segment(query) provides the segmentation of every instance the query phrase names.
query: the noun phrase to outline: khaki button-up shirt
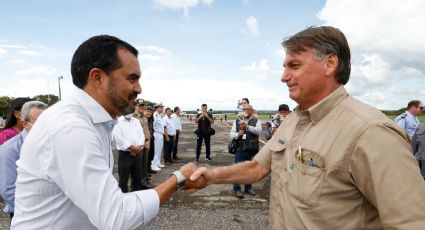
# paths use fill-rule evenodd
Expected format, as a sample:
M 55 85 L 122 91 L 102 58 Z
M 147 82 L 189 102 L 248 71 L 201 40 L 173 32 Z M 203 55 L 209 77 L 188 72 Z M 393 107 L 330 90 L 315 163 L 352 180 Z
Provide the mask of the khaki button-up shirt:
M 299 107 L 292 113 L 286 117 L 274 136 L 261 150 L 254 159 L 271 172 L 270 229 L 339 229 L 425 229 L 425 183 L 419 172 L 417 163 L 412 155 L 408 138 L 402 129 L 376 109 L 362 103 L 347 94 L 346 90 L 341 86 L 330 95 L 308 110 L 300 111 Z
M 145 138 L 146 138 L 146 141 L 149 141 L 150 139 L 151 134 L 150 136 L 150 134 L 148 122 L 147 117 L 142 115 L 136 111 L 133 115 L 139 120 L 142 126 Z

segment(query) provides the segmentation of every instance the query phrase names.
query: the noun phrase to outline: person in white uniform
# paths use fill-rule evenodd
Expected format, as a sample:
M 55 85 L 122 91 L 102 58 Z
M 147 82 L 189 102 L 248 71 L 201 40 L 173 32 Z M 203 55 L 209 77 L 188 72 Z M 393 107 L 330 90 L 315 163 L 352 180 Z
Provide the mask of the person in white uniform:
M 164 123 L 161 114 L 163 111 L 163 106 L 160 102 L 159 104 L 155 105 L 155 111 L 153 115 L 154 119 L 153 125 L 154 135 L 154 157 L 151 164 L 151 169 L 154 171 L 160 171 L 162 167 L 164 167 L 165 166 L 161 164 L 161 154 L 163 149 L 164 141 Z

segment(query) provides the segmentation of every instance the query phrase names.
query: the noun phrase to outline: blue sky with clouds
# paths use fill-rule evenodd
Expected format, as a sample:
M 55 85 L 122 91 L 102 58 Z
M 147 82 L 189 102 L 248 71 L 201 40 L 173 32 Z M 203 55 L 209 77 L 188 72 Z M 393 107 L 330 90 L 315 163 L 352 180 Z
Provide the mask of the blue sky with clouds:
M 30 96 L 47 93 L 58 94 L 57 77 L 63 75 L 61 83 L 63 98 L 69 97 L 73 88 L 70 72 L 70 62 L 73 53 L 80 43 L 94 35 L 107 34 L 117 36 L 138 48 L 140 52 L 139 58 L 142 70 L 141 84 L 143 92 L 140 96 L 157 102 L 161 101 L 167 106 L 180 106 L 185 110 L 197 109 L 201 103 L 208 103 L 212 109 L 235 109 L 238 98 L 249 97 L 256 109 L 276 109 L 279 103 L 286 103 L 293 107 L 297 104 L 289 99 L 286 87 L 280 81 L 284 53 L 280 44 L 282 39 L 311 25 L 331 25 L 341 28 L 346 34 L 352 50 L 352 78 L 347 86 L 350 93 L 365 102 L 382 109 L 397 109 L 406 105 L 408 100 L 415 98 L 424 100 L 425 66 L 424 52 L 425 28 L 425 3 L 419 0 L 406 1 L 399 5 L 400 1 L 309 0 L 292 1 L 226 0 L 176 0 L 113 1 L 0 1 L 0 95 L 17 96 Z

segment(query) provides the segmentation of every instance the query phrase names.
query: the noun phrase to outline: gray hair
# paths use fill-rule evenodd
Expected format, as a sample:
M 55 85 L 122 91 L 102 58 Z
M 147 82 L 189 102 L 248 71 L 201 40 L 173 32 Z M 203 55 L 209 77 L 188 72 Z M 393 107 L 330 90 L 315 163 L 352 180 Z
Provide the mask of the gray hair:
M 48 105 L 43 102 L 39 101 L 28 101 L 30 102 L 26 102 L 22 107 L 21 112 L 22 119 L 29 122 L 29 114 L 32 108 L 34 108 L 43 109 L 43 110 L 48 108 Z

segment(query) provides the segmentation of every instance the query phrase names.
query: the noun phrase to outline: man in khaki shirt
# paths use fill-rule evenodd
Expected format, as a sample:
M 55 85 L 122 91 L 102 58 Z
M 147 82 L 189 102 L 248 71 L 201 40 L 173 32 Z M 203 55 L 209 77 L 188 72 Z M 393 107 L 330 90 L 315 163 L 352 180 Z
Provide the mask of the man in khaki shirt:
M 207 184 L 222 183 L 253 183 L 271 174 L 270 229 L 423 229 L 425 225 L 425 185 L 411 152 L 408 138 L 403 130 L 379 111 L 349 96 L 343 85 L 348 82 L 350 73 L 350 51 L 344 34 L 338 29 L 327 26 L 308 28 L 285 40 L 283 44 L 286 51 L 282 81 L 287 85 L 291 99 L 299 103 L 292 114 L 287 116 L 274 136 L 260 151 L 252 161 L 232 166 L 212 169 L 200 168 L 190 177 L 193 181 L 203 174 L 207 179 Z
M 148 161 L 148 157 L 150 146 L 150 133 L 148 125 L 147 117 L 144 116 L 145 105 L 144 100 L 140 98 L 136 100 L 136 104 L 135 108 L 134 117 L 138 119 L 143 129 L 144 137 L 145 135 L 145 140 L 144 145 L 142 151 L 142 163 L 141 161 L 142 169 L 142 189 L 149 189 L 150 187 L 150 179 L 148 175 L 152 172 L 149 166 Z

